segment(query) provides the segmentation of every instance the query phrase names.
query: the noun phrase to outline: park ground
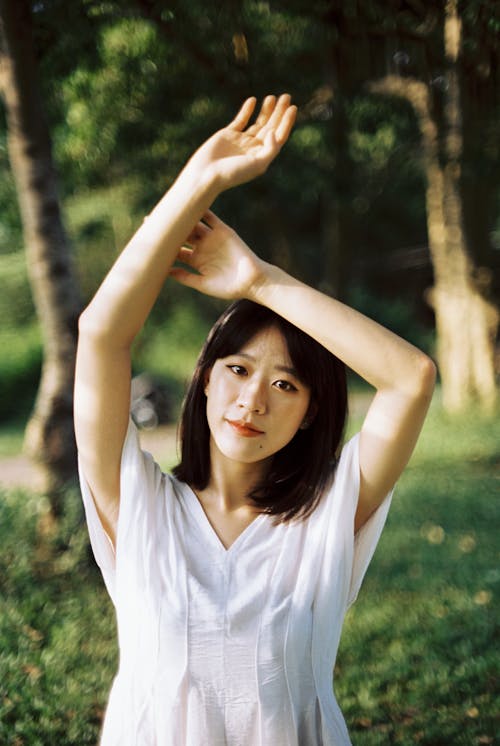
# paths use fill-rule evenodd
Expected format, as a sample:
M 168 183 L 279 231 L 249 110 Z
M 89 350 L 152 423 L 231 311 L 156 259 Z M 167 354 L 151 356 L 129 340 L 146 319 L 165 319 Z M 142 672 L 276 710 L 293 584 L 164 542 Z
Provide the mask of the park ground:
M 500 418 L 482 418 L 477 412 L 453 421 L 442 413 L 437 396 L 413 459 L 399 483 L 388 522 L 359 597 L 347 617 L 335 672 L 335 690 L 349 727 L 354 746 L 412 744 L 469 746 L 498 743 L 500 702 L 498 636 L 498 595 L 500 572 L 497 541 L 500 509 Z M 113 610 L 91 557 L 77 489 L 68 491 L 67 514 L 56 528 L 43 533 L 47 504 L 23 472 L 24 483 L 13 484 L 26 465 L 18 454 L 22 438 L 21 426 L 0 430 L 0 474 L 5 480 L 0 492 L 0 744 L 7 746 L 94 746 L 117 661 Z M 171 427 L 143 435 L 143 443 L 166 467 L 174 458 L 175 430 Z M 355 430 L 365 403 L 355 403 L 350 430 Z M 5 464 L 14 464 L 11 482 L 7 485 Z

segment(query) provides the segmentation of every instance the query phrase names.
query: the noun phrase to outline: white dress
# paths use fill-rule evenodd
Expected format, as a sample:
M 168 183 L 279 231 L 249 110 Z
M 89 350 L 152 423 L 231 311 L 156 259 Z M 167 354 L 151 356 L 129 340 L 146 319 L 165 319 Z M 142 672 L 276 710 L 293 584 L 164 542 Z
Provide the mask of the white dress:
M 333 669 L 345 613 L 357 594 L 385 522 L 390 502 L 390 494 L 354 538 L 353 524 L 359 490 L 358 435 L 345 444 L 332 487 L 308 520 L 274 526 L 271 517 L 260 514 L 226 551 L 213 530 L 194 492 L 186 485 L 163 473 L 150 455 L 141 451 L 135 426 L 130 423 L 122 456 L 121 497 L 116 554 L 101 524 L 83 474 L 81 484 L 92 547 L 116 610 L 121 663 L 110 694 L 100 746 L 345 746 L 351 742 L 332 688 Z

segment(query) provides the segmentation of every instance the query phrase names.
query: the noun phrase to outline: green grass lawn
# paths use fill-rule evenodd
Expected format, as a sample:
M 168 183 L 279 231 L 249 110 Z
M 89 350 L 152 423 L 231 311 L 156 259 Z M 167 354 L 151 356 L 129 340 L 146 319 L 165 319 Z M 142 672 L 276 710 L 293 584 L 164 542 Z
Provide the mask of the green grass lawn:
M 4 458 L 17 455 L 22 451 L 22 447 L 24 434 L 25 421 L 17 420 L 2 425 L 0 432 L 0 458 Z
M 500 726 L 498 627 L 498 593 L 500 570 L 497 538 L 500 514 L 500 420 L 451 420 L 432 410 L 416 452 L 398 486 L 388 522 L 359 598 L 347 616 L 336 671 L 336 690 L 350 727 L 353 744 L 363 746 L 382 744 L 492 744 Z
M 348 613 L 336 669 L 336 693 L 345 715 L 354 745 L 411 744 L 459 745 L 492 744 L 500 725 L 494 714 L 500 712 L 498 681 L 498 587 L 500 580 L 497 545 L 500 483 L 500 420 L 463 419 L 451 422 L 435 408 L 431 413 L 416 454 L 400 482 L 386 528 L 356 605 Z M 89 561 L 88 543 L 76 493 L 68 496 L 69 514 L 57 533 L 40 545 L 36 539 L 36 524 L 42 522 L 46 505 L 42 498 L 18 491 L 0 494 L 0 744 L 7 746 L 83 746 L 96 743 L 103 710 L 116 665 L 116 647 L 113 611 L 98 573 Z

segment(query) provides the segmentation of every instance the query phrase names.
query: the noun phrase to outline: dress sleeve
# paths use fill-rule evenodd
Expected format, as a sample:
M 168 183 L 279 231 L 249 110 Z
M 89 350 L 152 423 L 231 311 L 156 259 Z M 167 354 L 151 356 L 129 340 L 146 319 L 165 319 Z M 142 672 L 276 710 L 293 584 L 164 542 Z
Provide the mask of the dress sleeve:
M 136 425 L 130 420 L 122 452 L 120 478 L 120 506 L 116 542 L 116 551 L 100 520 L 92 494 L 79 459 L 79 474 L 81 490 L 90 540 L 95 559 L 102 573 L 109 594 L 114 604 L 116 600 L 116 570 L 122 556 L 134 556 L 143 541 L 156 543 L 150 529 L 155 530 L 157 523 L 154 516 L 158 503 L 157 497 L 162 477 L 161 469 L 154 461 L 150 454 L 141 450 Z M 142 545 L 142 550 L 147 552 L 147 546 Z
M 342 527 L 348 557 L 353 557 L 348 566 L 349 578 L 349 587 L 347 601 L 348 608 L 356 599 L 365 575 L 376 548 L 386 521 L 392 498 L 393 488 L 386 496 L 380 505 L 356 534 L 354 534 L 354 520 L 358 502 L 360 482 L 359 457 L 359 432 L 343 448 L 336 473 L 334 490 L 340 514 L 337 519 Z

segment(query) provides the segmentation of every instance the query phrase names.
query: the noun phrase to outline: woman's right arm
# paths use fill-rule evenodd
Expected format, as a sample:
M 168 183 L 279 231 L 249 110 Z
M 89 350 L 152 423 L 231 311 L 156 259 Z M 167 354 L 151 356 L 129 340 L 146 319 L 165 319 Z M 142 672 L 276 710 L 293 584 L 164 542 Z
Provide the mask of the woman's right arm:
M 121 454 L 129 420 L 131 370 L 130 353 L 133 340 L 142 327 L 183 244 L 193 228 L 220 192 L 249 180 L 265 171 L 288 137 L 295 118 L 296 108 L 290 105 L 290 98 L 268 96 L 264 101 L 256 123 L 246 128 L 255 105 L 255 99 L 247 99 L 231 124 L 214 134 L 193 156 L 170 189 L 160 201 L 118 258 L 91 302 L 80 318 L 75 380 L 75 429 L 81 464 L 103 525 L 114 545 L 119 510 Z
M 203 182 L 187 172 L 182 174 L 134 236 L 108 274 L 91 303 L 80 317 L 75 382 L 75 429 L 80 460 L 104 528 L 114 544 L 119 504 L 120 460 L 129 419 L 131 370 L 130 353 L 133 340 L 142 327 L 160 291 L 169 270 L 177 255 L 179 246 L 190 232 L 193 222 L 213 200 L 216 195 L 212 184 Z

